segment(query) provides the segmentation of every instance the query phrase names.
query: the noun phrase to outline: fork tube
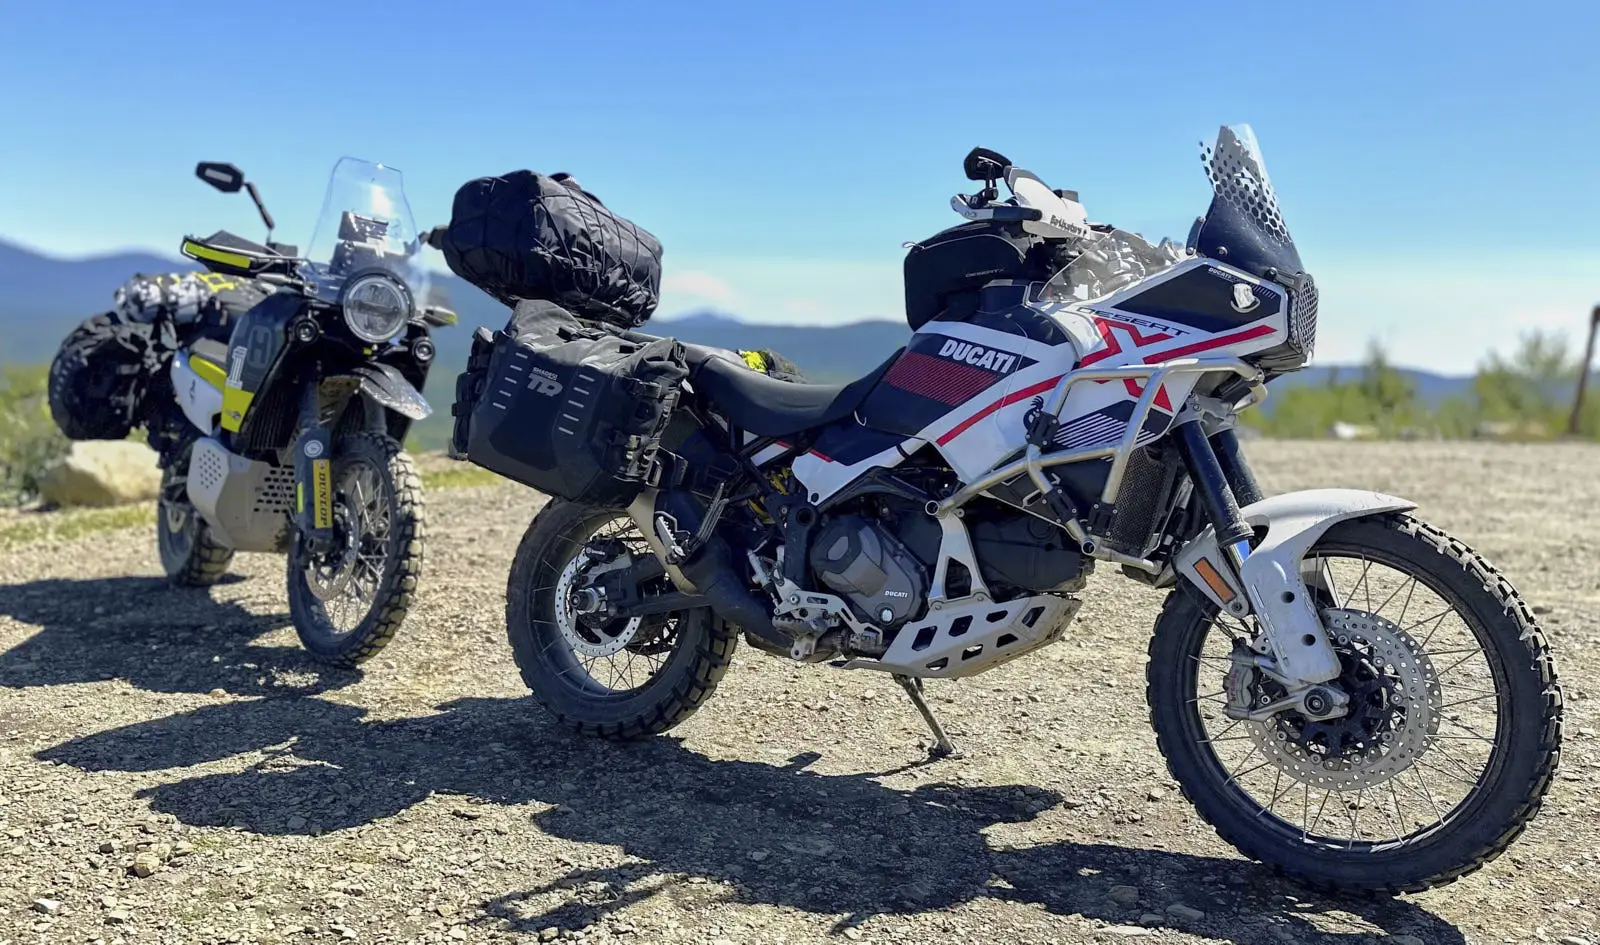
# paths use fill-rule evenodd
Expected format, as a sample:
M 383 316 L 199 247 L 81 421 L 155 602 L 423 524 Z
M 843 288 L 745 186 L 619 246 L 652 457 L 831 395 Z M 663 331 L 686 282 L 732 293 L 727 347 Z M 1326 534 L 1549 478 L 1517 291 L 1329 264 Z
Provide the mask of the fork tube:
M 1211 443 L 1222 469 L 1226 481 L 1230 486 L 1239 504 L 1245 506 L 1261 501 L 1264 495 L 1241 449 L 1238 437 L 1234 429 L 1230 428 L 1219 431 L 1211 437 Z
M 1201 423 L 1196 419 L 1179 424 L 1177 431 L 1181 454 L 1197 495 L 1208 518 L 1214 526 L 1219 546 L 1225 549 L 1236 568 L 1249 554 L 1249 538 L 1254 534 L 1241 515 L 1239 506 L 1222 466 Z

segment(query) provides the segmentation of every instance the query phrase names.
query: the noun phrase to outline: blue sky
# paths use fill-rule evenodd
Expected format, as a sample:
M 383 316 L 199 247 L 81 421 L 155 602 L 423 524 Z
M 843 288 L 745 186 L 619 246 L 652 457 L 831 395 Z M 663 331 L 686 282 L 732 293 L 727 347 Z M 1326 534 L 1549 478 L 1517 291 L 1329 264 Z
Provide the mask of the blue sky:
M 1377 337 L 1400 363 L 1461 372 L 1531 327 L 1578 333 L 1600 291 L 1600 7 L 1590 4 L 1475 5 L 1430 2 L 1325 4 L 887 3 L 392 2 L 355 4 L 285 0 L 239 7 L 237 18 L 185 2 L 0 3 L 0 236 L 64 256 L 137 246 L 171 253 L 184 232 L 260 232 L 246 201 L 215 194 L 190 176 L 195 160 L 234 160 L 260 184 L 286 241 L 307 240 L 332 163 L 346 153 L 400 167 L 420 225 L 446 220 L 452 191 L 468 178 L 522 167 L 568 171 L 664 241 L 667 276 L 661 315 L 709 305 L 751 320 L 818 322 L 901 316 L 900 246 L 956 222 L 947 198 L 966 186 L 959 160 L 973 144 L 996 148 L 1057 186 L 1079 189 L 1093 219 L 1180 238 L 1209 199 L 1195 147 L 1222 123 L 1253 123 L 1302 255 L 1324 289 L 1320 360 L 1353 361 Z

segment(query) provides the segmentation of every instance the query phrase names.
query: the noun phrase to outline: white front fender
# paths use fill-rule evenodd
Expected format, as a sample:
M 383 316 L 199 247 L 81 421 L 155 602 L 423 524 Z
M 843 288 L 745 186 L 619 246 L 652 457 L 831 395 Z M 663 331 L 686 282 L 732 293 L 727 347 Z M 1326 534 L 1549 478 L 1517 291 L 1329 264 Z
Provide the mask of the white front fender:
M 1245 559 L 1237 577 L 1210 527 L 1176 555 L 1176 570 L 1222 609 L 1236 616 L 1255 613 L 1284 676 L 1307 684 L 1331 680 L 1340 674 L 1339 660 L 1322 629 L 1316 606 L 1306 587 L 1300 564 L 1306 552 L 1331 526 L 1343 521 L 1416 508 L 1414 502 L 1381 493 L 1346 489 L 1318 489 L 1270 497 L 1242 508 L 1243 520 L 1265 534 Z

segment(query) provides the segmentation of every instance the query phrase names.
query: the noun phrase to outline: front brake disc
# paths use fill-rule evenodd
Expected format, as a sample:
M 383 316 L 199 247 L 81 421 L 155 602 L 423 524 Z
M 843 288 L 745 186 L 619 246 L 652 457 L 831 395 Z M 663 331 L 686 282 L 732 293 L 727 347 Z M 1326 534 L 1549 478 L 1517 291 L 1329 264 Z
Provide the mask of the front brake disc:
M 1261 753 L 1288 776 L 1322 790 L 1351 791 L 1373 787 L 1397 777 L 1426 752 L 1439 723 L 1443 695 L 1431 660 L 1418 642 L 1394 622 L 1364 611 L 1328 608 L 1321 611 L 1322 620 L 1343 666 L 1340 678 L 1333 683 L 1354 697 L 1344 718 L 1312 723 L 1291 709 L 1266 722 L 1242 722 Z

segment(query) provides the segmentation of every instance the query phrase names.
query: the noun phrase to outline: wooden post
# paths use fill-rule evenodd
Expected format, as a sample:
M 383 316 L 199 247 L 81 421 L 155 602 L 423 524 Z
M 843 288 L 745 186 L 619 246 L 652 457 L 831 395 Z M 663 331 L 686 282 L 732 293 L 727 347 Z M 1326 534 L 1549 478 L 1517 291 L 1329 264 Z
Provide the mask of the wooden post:
M 1584 356 L 1580 369 L 1573 408 L 1569 420 L 1567 432 L 1570 435 L 1578 435 L 1591 361 L 1593 357 L 1597 330 L 1600 330 L 1600 304 L 1591 311 L 1591 322 Z

